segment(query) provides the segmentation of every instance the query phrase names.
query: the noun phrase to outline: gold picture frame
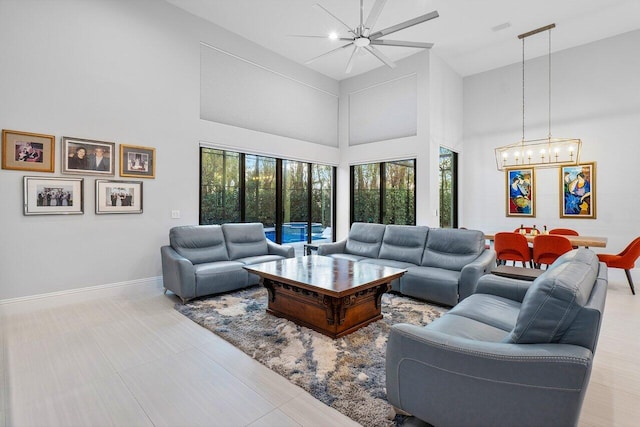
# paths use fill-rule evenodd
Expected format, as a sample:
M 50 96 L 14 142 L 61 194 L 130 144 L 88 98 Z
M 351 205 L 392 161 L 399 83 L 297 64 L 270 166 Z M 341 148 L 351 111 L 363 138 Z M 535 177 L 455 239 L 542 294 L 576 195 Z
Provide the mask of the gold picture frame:
M 535 187 L 535 168 L 529 167 L 519 167 L 515 168 L 509 168 L 505 170 L 506 215 L 506 217 L 525 217 L 534 218 L 536 215 L 536 207 L 535 198 L 536 194 Z
M 561 166 L 559 175 L 560 213 L 560 218 L 583 219 L 596 219 L 596 162 L 589 162 L 571 166 Z
M 55 135 L 50 135 L 4 129 L 2 132 L 2 169 L 27 171 L 53 173 L 55 168 Z
M 122 144 L 120 144 L 120 176 L 125 177 L 148 178 L 155 178 L 156 152 L 155 148 Z

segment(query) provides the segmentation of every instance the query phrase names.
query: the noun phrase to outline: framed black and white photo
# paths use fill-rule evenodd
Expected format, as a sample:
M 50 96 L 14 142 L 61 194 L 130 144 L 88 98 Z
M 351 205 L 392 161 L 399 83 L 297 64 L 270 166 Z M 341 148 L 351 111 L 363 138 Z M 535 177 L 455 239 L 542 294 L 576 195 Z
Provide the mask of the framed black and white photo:
M 120 176 L 126 177 L 149 178 L 155 178 L 155 167 L 156 159 L 155 148 L 120 144 Z
M 115 143 L 68 137 L 63 137 L 62 142 L 62 172 L 66 174 L 98 175 L 115 176 Z
M 142 213 L 143 189 L 143 183 L 139 181 L 96 180 L 96 214 L 138 214 Z
M 45 178 L 24 176 L 24 215 L 78 214 L 83 214 L 83 178 Z

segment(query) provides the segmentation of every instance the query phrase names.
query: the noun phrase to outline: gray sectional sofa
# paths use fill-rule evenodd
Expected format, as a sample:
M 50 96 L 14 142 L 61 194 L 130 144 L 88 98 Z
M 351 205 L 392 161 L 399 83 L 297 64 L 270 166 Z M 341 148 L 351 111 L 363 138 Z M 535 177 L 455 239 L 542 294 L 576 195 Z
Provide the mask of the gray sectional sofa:
M 180 226 L 171 229 L 169 235 L 170 244 L 161 248 L 161 254 L 164 288 L 173 292 L 181 298 L 183 302 L 201 296 L 231 291 L 259 283 L 259 277 L 246 271 L 242 266 L 286 258 L 295 257 L 294 247 L 275 244 L 266 238 L 262 223 L 232 223 L 220 225 Z
M 453 306 L 473 293 L 478 279 L 489 272 L 495 264 L 495 251 L 485 248 L 485 239 L 482 231 L 458 229 L 440 229 L 421 226 L 390 225 L 354 222 L 351 227 L 348 238 L 334 243 L 319 244 L 317 254 L 321 255 L 352 260 L 358 262 L 376 264 L 407 269 L 407 273 L 398 280 L 392 282 L 391 289 L 406 295 L 446 305 Z
M 591 370 L 605 304 L 607 285 L 607 268 L 589 249 L 577 249 L 563 255 L 533 282 L 488 275 L 481 277 L 474 293 L 441 317 L 425 327 L 399 323 L 391 328 L 386 355 L 386 385 L 388 401 L 397 408 L 436 426 L 572 426 L 577 425 Z

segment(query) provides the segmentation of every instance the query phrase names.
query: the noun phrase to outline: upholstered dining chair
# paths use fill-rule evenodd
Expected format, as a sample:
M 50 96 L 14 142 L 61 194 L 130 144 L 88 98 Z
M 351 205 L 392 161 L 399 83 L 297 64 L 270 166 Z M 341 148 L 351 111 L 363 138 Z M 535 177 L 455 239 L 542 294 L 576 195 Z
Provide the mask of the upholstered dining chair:
M 565 228 L 554 228 L 549 231 L 549 234 L 554 235 L 568 235 L 579 236 L 578 232 L 574 230 Z
M 620 254 L 597 254 L 600 261 L 605 263 L 610 268 L 617 268 L 624 269 L 632 294 L 635 295 L 635 290 L 630 271 L 634 266 L 636 261 L 640 256 L 640 237 L 636 237 Z
M 561 255 L 572 250 L 573 248 L 569 240 L 561 235 L 539 235 L 533 238 L 533 263 L 536 268 L 540 268 L 542 264 L 549 266 Z
M 508 261 L 513 261 L 514 266 L 517 260 L 518 261 L 522 262 L 523 267 L 526 267 L 526 263 L 528 263 L 530 267 L 533 267 L 531 250 L 528 245 L 526 237 L 516 232 L 500 232 L 495 234 L 494 239 L 494 249 L 496 252 L 496 258 L 499 264 L 504 264 Z

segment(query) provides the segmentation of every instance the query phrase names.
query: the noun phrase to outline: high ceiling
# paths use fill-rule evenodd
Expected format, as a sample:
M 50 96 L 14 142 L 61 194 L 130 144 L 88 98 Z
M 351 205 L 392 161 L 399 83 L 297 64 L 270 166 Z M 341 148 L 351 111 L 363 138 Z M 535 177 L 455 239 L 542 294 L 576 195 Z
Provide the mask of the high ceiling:
M 640 0 L 388 0 L 373 30 L 380 30 L 435 10 L 439 13 L 440 17 L 384 37 L 384 39 L 435 43 L 432 51 L 463 77 L 521 61 L 522 57 L 522 43 L 516 36 L 555 22 L 556 27 L 551 33 L 552 52 L 558 51 L 640 28 Z M 291 35 L 327 35 L 334 30 L 342 37 L 349 36 L 345 29 L 329 15 L 313 5 L 317 2 L 351 27 L 356 27 L 360 20 L 360 0 L 166 0 L 173 4 L 292 60 L 301 63 L 347 43 L 321 38 L 298 38 Z M 341 80 L 385 65 L 368 53 L 357 56 L 351 74 L 344 73 L 351 53 L 350 47 L 310 63 L 308 67 L 337 80 Z M 539 34 L 525 39 L 525 58 L 529 59 L 548 53 L 548 34 Z M 419 51 L 412 48 L 383 46 L 378 48 L 392 60 L 398 60 Z M 364 20 L 376 0 L 364 0 Z

